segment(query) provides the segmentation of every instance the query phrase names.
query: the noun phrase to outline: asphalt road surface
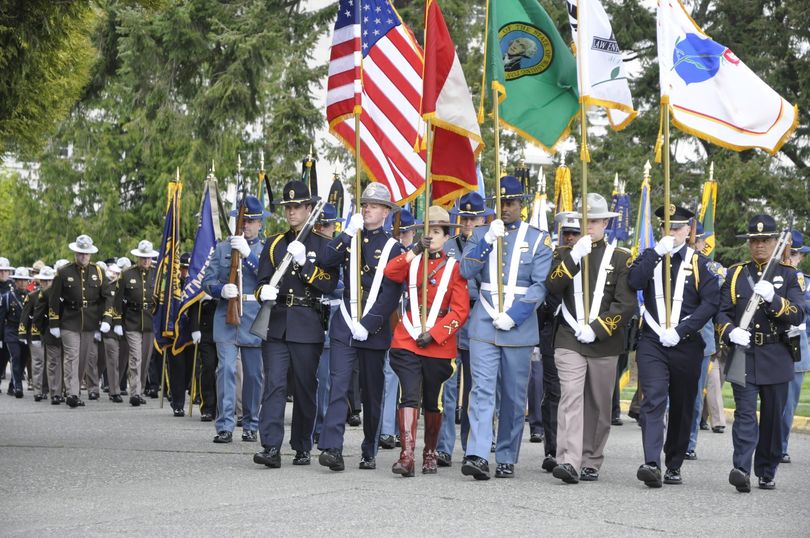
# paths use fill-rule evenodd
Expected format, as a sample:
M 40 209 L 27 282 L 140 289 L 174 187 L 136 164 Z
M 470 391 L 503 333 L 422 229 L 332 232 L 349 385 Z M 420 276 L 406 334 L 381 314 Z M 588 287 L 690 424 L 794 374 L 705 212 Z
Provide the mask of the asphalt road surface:
M 726 482 L 731 465 L 731 433 L 700 432 L 697 461 L 684 462 L 684 484 L 651 491 L 635 479 L 635 470 L 642 461 L 640 428 L 625 416 L 625 425 L 612 429 L 599 482 L 565 485 L 540 469 L 544 445 L 528 443 L 528 428 L 515 478 L 476 482 L 460 473 L 461 450 L 457 443 L 453 468 L 440 468 L 438 475 L 404 479 L 389 472 L 399 450 L 380 450 L 376 472 L 357 469 L 362 428 L 347 428 L 345 452 L 347 470 L 338 474 L 318 465 L 292 467 L 292 451 L 285 445 L 281 470 L 254 465 L 251 455 L 260 445 L 240 442 L 238 430 L 232 445 L 213 445 L 214 426 L 195 417 L 174 418 L 168 405 L 161 410 L 156 399 L 137 409 L 103 399 L 76 409 L 34 402 L 29 391 L 22 400 L 0 395 L 0 507 L 0 536 L 347 536 L 397 536 L 405 533 L 416 536 L 655 536 L 660 535 L 765 536 L 810 536 L 807 510 L 810 499 L 810 435 L 794 433 L 790 444 L 793 463 L 780 466 L 775 492 L 755 489 L 749 494 L 739 494 Z M 421 455 L 421 430 L 416 450 Z

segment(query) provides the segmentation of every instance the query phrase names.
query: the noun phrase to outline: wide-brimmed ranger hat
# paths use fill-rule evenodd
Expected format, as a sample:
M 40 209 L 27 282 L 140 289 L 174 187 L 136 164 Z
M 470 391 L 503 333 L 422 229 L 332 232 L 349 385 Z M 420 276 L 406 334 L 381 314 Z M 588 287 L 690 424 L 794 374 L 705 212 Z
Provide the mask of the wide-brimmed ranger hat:
M 450 222 L 450 216 L 447 210 L 440 206 L 436 205 L 433 205 L 428 208 L 427 214 L 428 226 L 438 226 L 459 227 L 462 225 Z
M 31 279 L 28 267 L 17 267 L 11 276 L 12 279 L 19 280 L 29 280 Z
M 608 202 L 604 197 L 597 193 L 588 193 L 587 198 L 588 219 L 602 219 L 616 217 L 620 214 L 609 210 Z M 582 212 L 575 212 L 574 218 L 582 220 Z
M 52 280 L 55 278 L 56 272 L 54 269 L 48 266 L 44 266 L 40 268 L 39 272 L 36 277 L 36 279 L 41 281 L 44 280 Z
M 792 237 L 791 248 L 791 252 L 796 252 L 800 254 L 807 254 L 810 250 L 810 246 L 807 246 L 804 244 L 803 235 L 799 230 L 794 229 L 791 231 Z
M 89 235 L 83 234 L 77 237 L 75 241 L 69 244 L 69 249 L 74 252 L 78 253 L 91 254 L 98 252 L 98 248 L 94 246 L 92 238 Z
M 70 264 L 69 260 L 62 258 L 64 259 L 58 259 L 58 260 L 54 262 L 54 269 L 57 271 L 66 265 Z
M 138 244 L 137 248 L 130 251 L 131 254 L 139 258 L 155 258 L 159 256 L 159 253 L 153 248 L 153 244 L 147 240 L 141 240 Z
M 10 263 L 9 259 L 4 257 L 0 257 L 0 270 L 9 271 L 13 271 L 14 267 L 10 266 Z
M 318 219 L 318 223 L 323 224 L 329 224 L 334 223 L 338 221 L 337 211 L 336 206 L 330 203 L 326 203 L 323 207 L 322 211 Z
M 191 254 L 187 252 L 183 253 L 182 253 L 180 257 L 179 262 L 180 267 L 183 267 L 188 268 L 190 265 L 191 258 Z
M 478 192 L 472 192 L 466 194 L 459 199 L 458 207 L 451 208 L 450 213 L 463 217 L 487 217 L 495 214 L 494 210 L 486 206 L 484 198 Z
M 250 220 L 259 220 L 269 217 L 270 213 L 263 210 L 261 202 L 255 196 L 249 195 L 245 197 L 245 209 L 244 218 Z M 232 210 L 229 214 L 230 217 L 238 217 L 238 206 L 237 209 Z
M 371 182 L 364 190 L 361 196 L 360 201 L 361 204 L 368 203 L 379 204 L 388 207 L 394 211 L 398 211 L 401 209 L 396 204 L 392 202 L 390 192 L 386 186 L 378 182 Z
M 681 206 L 677 206 L 674 204 L 670 204 L 668 209 L 670 226 L 675 226 L 679 227 L 685 225 L 690 224 L 691 220 L 695 215 L 693 212 Z M 664 206 L 661 206 L 655 210 L 655 216 L 659 218 L 663 224 L 665 217 L 665 210 Z
M 578 213 L 571 211 L 559 212 L 555 217 L 555 222 L 560 225 L 561 232 L 571 232 L 580 233 L 581 229 L 580 221 L 580 216 Z
M 762 214 L 752 216 L 748 223 L 748 229 L 747 233 L 737 235 L 737 238 L 744 239 L 763 239 L 775 237 L 779 235 L 775 219 L 769 215 Z
M 407 209 L 402 209 L 400 213 L 400 230 L 406 231 L 415 229 L 423 224 L 423 222 L 414 218 L 414 217 Z
M 522 182 L 516 177 L 507 175 L 502 177 L 500 181 L 500 195 L 501 199 L 525 199 L 529 196 L 524 191 Z

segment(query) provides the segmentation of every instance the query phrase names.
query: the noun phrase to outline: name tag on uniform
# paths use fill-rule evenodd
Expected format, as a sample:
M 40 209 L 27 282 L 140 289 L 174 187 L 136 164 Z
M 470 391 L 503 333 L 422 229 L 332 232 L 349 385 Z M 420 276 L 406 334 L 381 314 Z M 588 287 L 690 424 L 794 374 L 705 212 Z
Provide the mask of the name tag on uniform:
M 524 242 L 521 243 L 520 248 L 521 252 L 528 252 L 530 247 L 529 248 L 529 243 L 524 241 Z
M 130 284 L 135 284 L 136 282 L 136 278 L 135 280 L 134 278 L 129 281 Z
M 91 274 L 91 279 L 95 281 L 98 280 L 97 275 L 93 274 L 92 276 Z
M 69 276 L 68 278 L 67 276 L 67 281 L 69 282 L 73 282 L 74 280 L 74 278 Z

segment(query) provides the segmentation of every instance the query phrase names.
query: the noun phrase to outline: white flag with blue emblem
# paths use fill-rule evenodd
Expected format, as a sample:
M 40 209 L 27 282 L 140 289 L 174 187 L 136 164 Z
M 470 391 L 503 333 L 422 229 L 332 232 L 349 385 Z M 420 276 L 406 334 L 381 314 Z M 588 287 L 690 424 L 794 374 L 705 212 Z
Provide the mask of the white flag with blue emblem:
M 599 0 L 567 0 L 569 21 L 576 50 L 580 99 L 587 104 L 604 107 L 607 111 L 610 124 L 614 130 L 622 130 L 636 117 L 621 50 L 615 38 L 609 18 Z
M 691 18 L 679 0 L 659 0 L 657 39 L 662 104 L 668 104 L 673 123 L 683 131 L 729 149 L 740 151 L 757 147 L 774 155 L 798 126 L 798 110 L 771 88 L 743 63 L 729 48 L 712 40 Z

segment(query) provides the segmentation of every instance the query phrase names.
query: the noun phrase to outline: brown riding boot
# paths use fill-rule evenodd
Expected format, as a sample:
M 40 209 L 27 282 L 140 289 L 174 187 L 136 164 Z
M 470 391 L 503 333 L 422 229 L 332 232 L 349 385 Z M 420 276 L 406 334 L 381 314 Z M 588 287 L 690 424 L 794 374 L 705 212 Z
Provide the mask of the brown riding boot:
M 438 438 L 443 416 L 441 412 L 431 412 L 425 411 L 425 432 L 424 436 L 425 446 L 423 452 L 423 457 L 422 474 L 437 474 L 437 448 Z
M 415 446 L 415 436 L 417 427 L 419 408 L 405 407 L 398 409 L 398 418 L 401 442 L 401 452 L 399 460 L 392 467 L 392 472 L 407 477 L 413 477 L 415 468 L 414 456 Z

